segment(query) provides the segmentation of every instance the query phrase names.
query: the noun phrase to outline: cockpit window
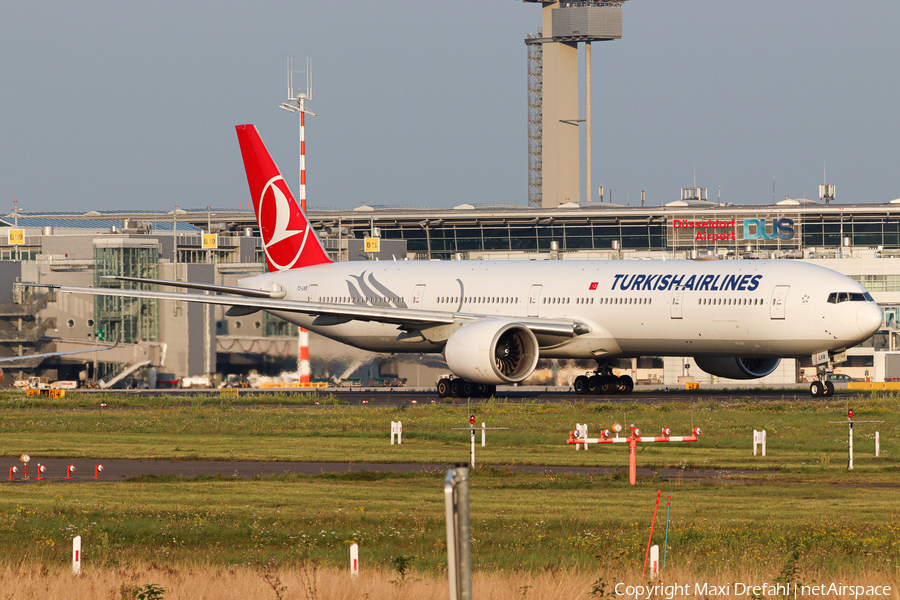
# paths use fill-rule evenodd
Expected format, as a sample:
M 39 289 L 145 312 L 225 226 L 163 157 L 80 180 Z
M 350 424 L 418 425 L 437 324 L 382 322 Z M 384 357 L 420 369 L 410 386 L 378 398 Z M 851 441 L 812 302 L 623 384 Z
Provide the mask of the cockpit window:
M 829 294 L 827 302 L 833 304 L 850 301 L 860 302 L 871 301 L 875 301 L 868 292 L 863 293 L 853 292 L 855 293 L 841 292 L 834 292 Z

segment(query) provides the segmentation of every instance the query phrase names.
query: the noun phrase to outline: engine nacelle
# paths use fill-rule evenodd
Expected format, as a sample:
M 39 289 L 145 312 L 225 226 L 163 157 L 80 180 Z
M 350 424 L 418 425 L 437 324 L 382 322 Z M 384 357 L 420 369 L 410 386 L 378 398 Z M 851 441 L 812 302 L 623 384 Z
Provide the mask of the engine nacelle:
M 747 358 L 719 357 L 694 357 L 695 364 L 706 373 L 717 376 L 732 379 L 754 379 L 763 377 L 773 372 L 780 363 L 781 358 Z
M 491 385 L 522 382 L 535 370 L 539 355 L 539 347 L 534 332 L 518 323 L 498 320 L 485 320 L 463 326 L 452 334 L 447 341 L 444 351 L 444 356 L 451 371 L 465 380 Z

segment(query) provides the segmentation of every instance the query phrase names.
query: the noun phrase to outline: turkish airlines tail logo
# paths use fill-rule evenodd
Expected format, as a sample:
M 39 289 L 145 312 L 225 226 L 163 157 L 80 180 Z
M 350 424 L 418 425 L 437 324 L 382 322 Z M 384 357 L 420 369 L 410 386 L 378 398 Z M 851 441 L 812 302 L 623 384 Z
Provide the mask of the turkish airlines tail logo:
M 252 199 L 261 234 L 269 271 L 280 271 L 331 262 L 315 233 L 294 198 L 276 165 L 269 154 L 254 125 L 237 125 L 236 129 Z

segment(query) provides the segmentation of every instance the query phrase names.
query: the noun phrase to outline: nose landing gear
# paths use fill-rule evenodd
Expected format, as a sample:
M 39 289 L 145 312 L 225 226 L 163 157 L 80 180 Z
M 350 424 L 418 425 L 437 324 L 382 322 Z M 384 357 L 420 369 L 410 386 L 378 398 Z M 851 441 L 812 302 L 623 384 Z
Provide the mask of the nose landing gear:
M 832 363 L 829 355 L 829 360 L 816 366 L 817 374 L 816 379 L 810 385 L 810 392 L 813 397 L 830 397 L 834 395 L 835 388 L 833 382 L 827 380 L 827 374 L 833 372 Z
M 810 391 L 813 397 L 830 397 L 834 395 L 834 384 L 830 381 L 822 381 L 816 380 L 811 383 L 810 387 Z

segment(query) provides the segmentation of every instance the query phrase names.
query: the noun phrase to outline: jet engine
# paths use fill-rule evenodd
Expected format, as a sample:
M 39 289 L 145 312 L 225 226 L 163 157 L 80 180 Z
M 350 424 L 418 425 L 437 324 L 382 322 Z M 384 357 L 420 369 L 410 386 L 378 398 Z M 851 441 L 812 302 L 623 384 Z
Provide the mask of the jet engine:
M 695 357 L 694 360 L 696 365 L 705 372 L 717 376 L 732 379 L 754 379 L 763 377 L 773 372 L 780 363 L 781 358 L 743 358 L 721 357 Z
M 518 323 L 498 320 L 484 320 L 464 326 L 454 332 L 447 341 L 444 351 L 445 358 L 450 369 L 458 376 L 469 381 L 491 385 L 520 382 L 529 376 L 535 368 L 539 357 L 539 347 L 534 332 Z

